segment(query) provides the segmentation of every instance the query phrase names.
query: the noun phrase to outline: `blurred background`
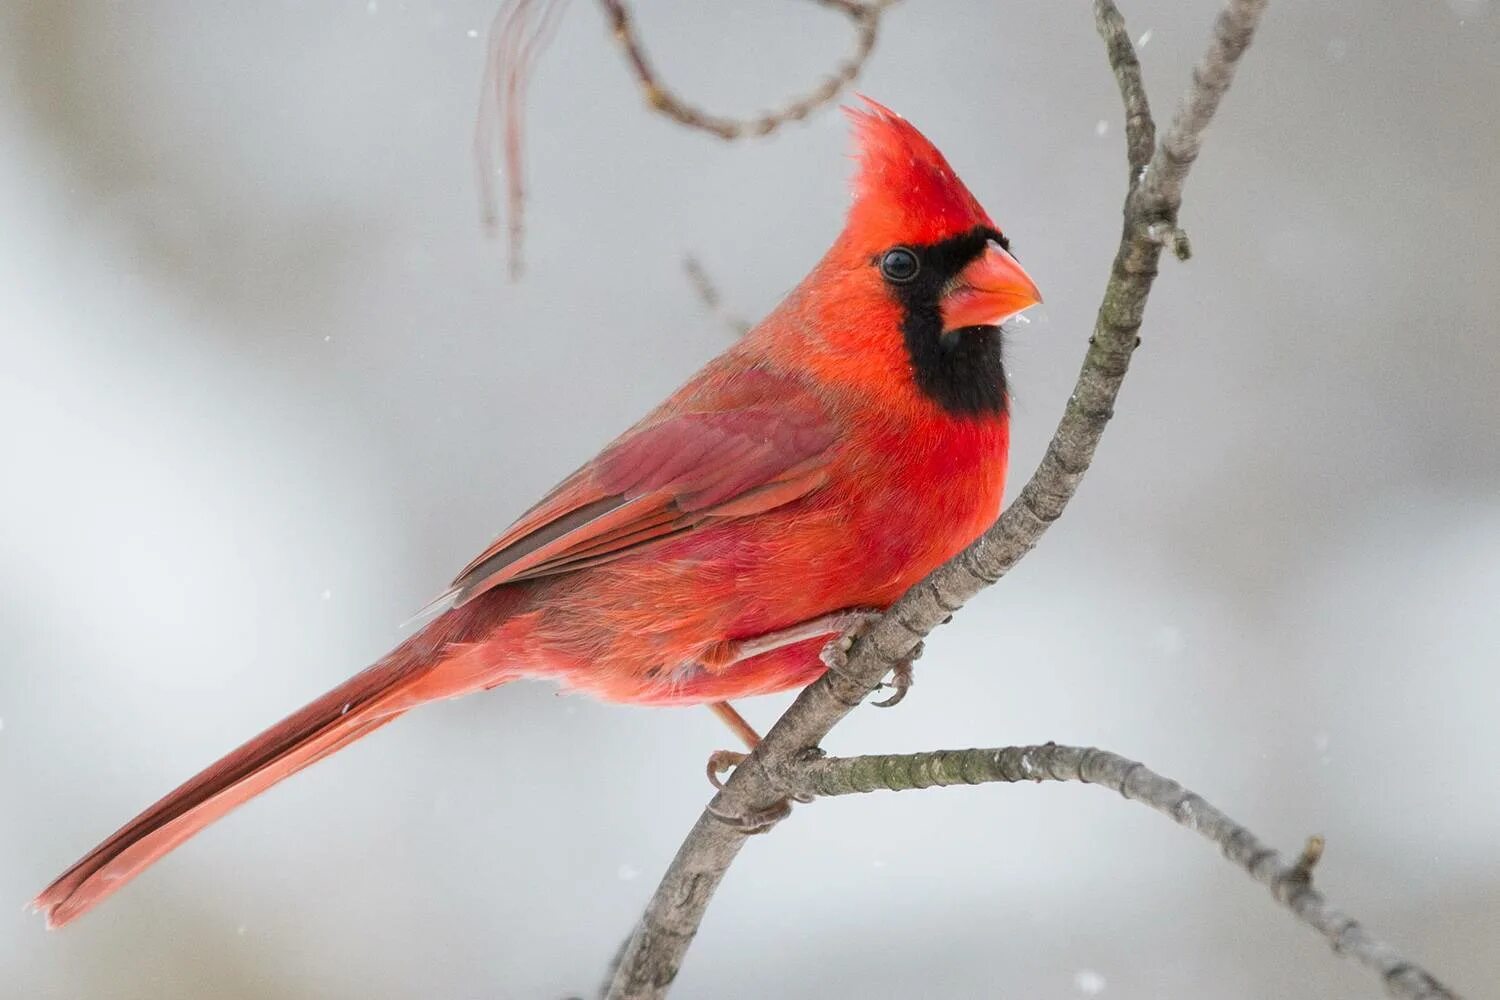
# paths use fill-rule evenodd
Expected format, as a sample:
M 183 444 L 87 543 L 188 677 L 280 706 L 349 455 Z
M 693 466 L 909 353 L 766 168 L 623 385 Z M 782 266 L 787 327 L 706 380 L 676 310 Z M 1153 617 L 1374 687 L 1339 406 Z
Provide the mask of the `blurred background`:
M 551 998 L 590 993 L 708 794 L 702 762 L 731 738 L 706 711 L 608 707 L 532 684 L 428 708 L 279 788 L 193 841 L 72 929 L 49 935 L 20 905 L 85 850 L 199 767 L 386 651 L 404 620 L 519 511 L 730 341 L 684 279 L 682 257 L 697 253 L 736 314 L 759 317 L 802 275 L 840 228 L 849 171 L 845 123 L 830 110 L 767 140 L 729 146 L 648 115 L 594 5 L 574 1 L 531 89 L 528 272 L 508 282 L 503 244 L 481 235 L 470 142 L 492 2 L 11 0 L 0 6 L 0 424 L 5 468 L 0 496 L 0 979 L 24 998 Z M 1078 500 L 1033 556 L 930 640 L 913 693 L 897 711 L 858 710 L 828 741 L 831 752 L 877 752 L 1055 740 L 1111 747 L 1184 781 L 1285 850 L 1320 832 L 1330 843 L 1317 880 L 1336 901 L 1472 997 L 1500 995 L 1500 674 L 1500 280 L 1500 4 L 1479 0 L 1327 4 L 1277 0 L 1208 141 L 1182 216 L 1198 256 L 1163 268 L 1119 411 Z M 715 903 L 680 979 L 681 997 L 1371 997 L 1380 989 L 1190 834 L 1094 788 L 1048 785 L 854 797 L 810 806 L 746 850 Z M 861 86 L 931 135 L 1012 238 L 1048 303 L 1011 341 L 1016 484 L 1034 467 L 1074 379 L 1118 234 L 1124 175 L 1120 105 L 1085 3 L 906 4 L 891 13 Z M 715 110 L 753 112 L 813 83 L 850 47 L 844 22 L 811 4 L 643 3 L 640 27 L 665 79 Z M 1123 4 L 1161 117 L 1175 106 L 1218 4 L 1136 0 Z M 790 701 L 779 696 L 740 706 L 763 727 Z

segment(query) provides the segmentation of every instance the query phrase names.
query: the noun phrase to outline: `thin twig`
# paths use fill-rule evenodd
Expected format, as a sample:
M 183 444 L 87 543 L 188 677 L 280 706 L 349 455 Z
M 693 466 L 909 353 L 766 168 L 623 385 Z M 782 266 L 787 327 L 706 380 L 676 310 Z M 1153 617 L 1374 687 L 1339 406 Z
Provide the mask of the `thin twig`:
M 1159 244 L 1170 247 L 1181 260 L 1190 255 L 1190 246 L 1177 224 L 1184 182 L 1201 149 L 1202 136 L 1232 82 L 1238 61 L 1249 45 L 1268 0 L 1233 0 L 1217 15 L 1208 51 L 1193 70 L 1193 84 L 1181 103 L 1172 124 L 1145 169 L 1139 185 L 1140 211 L 1153 217 L 1150 234 Z
M 1193 82 L 1147 171 L 1147 177 L 1143 185 L 1148 199 L 1166 205 L 1180 205 L 1183 183 L 1201 148 L 1202 136 L 1232 82 L 1237 63 L 1252 40 L 1256 26 L 1267 4 L 1267 0 L 1234 0 L 1221 11 L 1215 22 L 1209 50 L 1193 71 Z
M 722 297 L 716 285 L 702 264 L 696 256 L 688 255 L 683 260 L 684 271 L 695 293 L 710 315 L 729 330 L 736 339 L 743 336 L 751 329 L 751 324 L 739 317 L 731 314 L 724 307 Z
M 506 0 L 491 25 L 474 139 L 475 162 L 484 231 L 493 236 L 500 228 L 496 157 L 503 159 L 509 270 L 513 280 L 521 274 L 525 224 L 524 118 L 526 90 L 539 55 L 552 38 L 565 0 Z M 788 122 L 800 120 L 832 101 L 860 74 L 875 47 L 881 15 L 898 0 L 813 0 L 817 4 L 848 17 L 855 31 L 855 51 L 814 89 L 758 116 L 738 118 L 713 114 L 682 99 L 661 81 L 646 55 L 625 0 L 600 0 L 612 30 L 650 107 L 681 124 L 728 140 L 769 134 Z
M 1130 172 L 1130 185 L 1133 189 L 1140 180 L 1141 172 L 1150 161 L 1156 143 L 1155 126 L 1143 80 L 1141 66 L 1121 13 L 1113 2 L 1095 4 L 1096 29 L 1106 44 L 1108 58 L 1124 103 L 1127 146 L 1127 160 Z
M 1193 792 L 1134 761 L 1101 749 L 1048 745 L 814 759 L 786 771 L 789 788 L 802 795 L 831 796 L 882 790 L 897 790 L 996 782 L 1084 782 L 1112 789 L 1125 798 L 1141 802 L 1217 845 L 1226 858 L 1269 889 L 1273 897 L 1303 922 L 1323 935 L 1335 950 L 1372 969 L 1382 980 L 1390 996 L 1406 1000 L 1455 1000 L 1458 995 L 1330 903 L 1312 884 L 1313 870 L 1325 851 L 1322 837 L 1311 837 L 1297 859 L 1289 863 L 1250 831 Z
M 649 61 L 634 26 L 634 19 L 623 0 L 600 0 L 615 38 L 622 49 L 649 107 L 687 127 L 707 132 L 725 140 L 767 135 L 786 123 L 803 119 L 815 110 L 835 100 L 845 87 L 859 75 L 875 47 L 881 15 L 897 0 L 871 0 L 867 2 L 852 0 L 815 0 L 820 5 L 848 16 L 855 32 L 855 51 L 815 88 L 784 103 L 780 108 L 752 117 L 738 118 L 714 114 L 686 101 L 662 82 Z
M 1174 185 L 1148 203 L 1134 186 L 1126 197 L 1124 230 L 1079 378 L 1041 465 L 997 522 L 978 540 L 907 593 L 850 648 L 845 669 L 827 673 L 803 691 L 744 764 L 740 765 L 695 823 L 648 904 L 611 982 L 611 999 L 664 997 L 696 932 L 711 897 L 750 832 L 791 795 L 786 771 L 806 754 L 929 634 L 979 591 L 995 582 L 1032 549 L 1070 500 L 1089 465 L 1108 420 L 1135 347 L 1147 297 L 1155 277 L 1163 243 L 1148 236 L 1147 227 L 1164 219 L 1175 226 L 1176 205 L 1166 194 L 1179 192 L 1191 158 L 1173 169 Z M 1194 151 L 1264 8 L 1264 0 L 1230 0 L 1185 103 L 1194 113 L 1180 114 L 1168 139 L 1176 150 L 1191 144 Z M 1121 61 L 1134 58 L 1127 35 L 1122 46 L 1113 28 L 1119 15 L 1112 0 L 1095 0 L 1096 19 L 1128 112 L 1143 130 L 1150 119 L 1139 76 Z M 1195 96 L 1205 85 L 1216 88 L 1212 100 Z M 1240 34 L 1225 40 L 1225 23 Z

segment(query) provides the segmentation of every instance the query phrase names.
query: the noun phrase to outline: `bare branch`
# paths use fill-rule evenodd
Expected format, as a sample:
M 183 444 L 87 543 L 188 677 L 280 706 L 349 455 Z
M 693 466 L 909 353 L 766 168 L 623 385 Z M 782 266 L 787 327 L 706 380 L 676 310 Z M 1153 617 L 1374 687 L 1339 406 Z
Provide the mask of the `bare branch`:
M 1155 126 L 1143 80 L 1141 65 L 1121 14 L 1113 0 L 1101 0 L 1095 4 L 1096 29 L 1105 42 L 1110 63 L 1124 102 L 1128 163 L 1132 188 L 1138 183 L 1141 171 L 1150 160 L 1156 143 Z
M 1170 128 L 1148 166 L 1140 185 L 1143 203 L 1175 226 L 1185 180 L 1200 151 L 1203 134 L 1232 82 L 1239 60 L 1251 42 L 1268 0 L 1231 0 L 1216 18 L 1209 49 L 1194 69 L 1193 84 L 1181 104 Z
M 509 269 L 512 280 L 520 276 L 523 260 L 525 192 L 524 152 L 525 96 L 537 59 L 554 34 L 565 0 L 505 0 L 491 25 L 474 139 L 475 160 L 483 226 L 489 235 L 498 233 L 500 225 L 496 156 L 503 160 Z M 779 108 L 747 119 L 716 115 L 687 102 L 661 82 L 644 51 L 625 0 L 600 0 L 613 32 L 651 108 L 681 124 L 728 140 L 769 134 L 788 122 L 800 120 L 832 101 L 859 75 L 875 47 L 881 15 L 898 0 L 813 0 L 819 5 L 849 18 L 856 35 L 855 51 L 813 90 L 792 99 Z
M 600 0 L 610 21 L 610 26 L 651 108 L 687 127 L 707 132 L 725 140 L 767 135 L 788 122 L 804 119 L 813 111 L 833 101 L 862 70 L 875 46 L 881 15 L 897 0 L 815 0 L 819 5 L 840 12 L 850 19 L 856 38 L 855 52 L 812 91 L 788 101 L 778 109 L 751 118 L 736 118 L 714 114 L 687 102 L 664 84 L 653 69 L 635 30 L 633 18 L 623 0 Z
M 1335 951 L 1363 964 L 1380 976 L 1390 996 L 1405 1000 L 1453 1000 L 1458 995 L 1330 903 L 1312 884 L 1312 872 L 1325 850 L 1322 837 L 1311 837 L 1299 857 L 1290 864 L 1247 829 L 1193 792 L 1134 761 L 1101 749 L 1048 745 L 816 759 L 801 764 L 787 774 L 791 789 L 799 794 L 822 796 L 996 782 L 1084 782 L 1111 789 L 1126 798 L 1144 804 L 1217 845 L 1225 857 L 1269 889 L 1273 897 L 1303 922 L 1324 936 Z
M 1157 167 L 1160 150 L 1144 170 L 1158 170 L 1152 198 L 1141 197 L 1147 182 L 1132 187 L 1125 201 L 1125 226 L 1078 381 L 1039 468 L 995 524 L 974 543 L 907 593 L 851 646 L 843 669 L 826 673 L 802 693 L 708 805 L 679 850 L 646 909 L 610 983 L 610 998 L 653 998 L 665 996 L 717 886 L 749 834 L 769 827 L 795 792 L 795 766 L 897 666 L 908 659 L 920 641 L 982 589 L 993 584 L 1029 552 L 1071 499 L 1092 459 L 1128 367 L 1164 244 L 1150 229 L 1165 220 L 1175 231 L 1176 202 L 1164 199 L 1163 190 L 1178 198 L 1193 157 L 1177 158 L 1171 168 Z M 1264 6 L 1264 0 L 1229 0 L 1207 56 L 1196 72 L 1191 90 L 1168 141 L 1179 151 L 1189 136 L 1196 156 L 1198 139 L 1222 96 Z M 1139 155 L 1139 138 L 1151 128 L 1136 66 L 1128 35 L 1117 29 L 1118 13 L 1111 0 L 1096 0 L 1096 21 L 1124 96 L 1127 118 L 1135 117 L 1138 137 L 1131 140 L 1132 155 Z
M 716 285 L 698 258 L 689 254 L 683 261 L 684 271 L 698 298 L 710 315 L 728 329 L 737 338 L 744 336 L 752 325 L 740 318 L 729 313 L 724 307 L 722 297 Z
M 1133 183 L 1125 201 L 1125 226 L 1079 379 L 1040 467 L 995 525 L 970 546 L 909 591 L 850 648 L 845 669 L 827 673 L 806 688 L 703 811 L 651 898 L 609 985 L 611 999 L 665 996 L 719 882 L 750 832 L 767 827 L 795 790 L 795 765 L 892 670 L 908 658 L 917 644 L 976 594 L 1009 572 L 1061 515 L 1090 465 L 1127 371 L 1164 243 L 1148 233 L 1170 202 L 1143 200 Z M 1228 43 L 1220 26 L 1184 104 L 1194 112 L 1180 116 L 1172 134 L 1173 150 L 1181 150 L 1185 135 L 1193 136 L 1193 153 L 1265 6 L 1265 0 L 1232 0 L 1219 20 L 1235 26 L 1237 43 Z M 1134 120 L 1129 154 L 1140 157 L 1144 137 L 1155 132 L 1140 80 L 1139 64 L 1113 0 L 1097 0 L 1094 15 L 1124 97 L 1128 121 Z M 1174 180 L 1168 190 L 1181 197 L 1181 183 L 1193 161 L 1160 150 L 1145 169 Z M 1170 203 L 1169 223 L 1175 228 L 1175 201 Z M 1156 161 L 1173 155 L 1170 171 Z M 1205 87 L 1215 88 L 1211 97 L 1198 93 Z

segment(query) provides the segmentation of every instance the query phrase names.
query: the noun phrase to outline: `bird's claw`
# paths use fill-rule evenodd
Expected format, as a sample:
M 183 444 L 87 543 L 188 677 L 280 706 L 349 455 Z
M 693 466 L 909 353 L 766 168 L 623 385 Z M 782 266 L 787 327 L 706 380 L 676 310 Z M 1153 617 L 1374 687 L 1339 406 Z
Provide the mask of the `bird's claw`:
M 719 750 L 711 754 L 706 763 L 706 772 L 709 782 L 717 789 L 722 790 L 724 786 L 720 778 L 721 775 L 731 770 L 748 758 L 748 754 L 730 750 Z
M 813 801 L 812 796 L 794 795 L 780 800 L 765 808 L 743 812 L 731 813 L 718 808 L 712 801 L 707 808 L 711 813 L 727 824 L 748 835 L 766 832 L 791 813 L 792 801 L 805 803 Z M 719 776 L 744 763 L 751 755 L 731 750 L 719 750 L 710 755 L 706 765 L 707 778 L 715 788 L 721 791 L 726 787 Z
M 779 800 L 766 808 L 738 813 L 729 813 L 719 810 L 711 802 L 707 809 L 715 816 L 726 824 L 747 835 L 753 835 L 767 832 L 778 823 L 790 815 L 792 808 L 792 800 L 788 798 Z
M 828 670 L 838 676 L 847 677 L 848 653 L 853 644 L 879 615 L 875 614 L 857 621 L 844 633 L 824 646 L 820 652 L 820 659 Z M 891 679 L 880 686 L 892 688 L 892 694 L 884 700 L 874 702 L 874 706 L 884 708 L 893 707 L 901 702 L 914 682 L 913 662 L 922 656 L 925 644 L 919 640 L 904 660 L 893 668 L 890 675 Z
M 820 651 L 819 656 L 820 660 L 828 670 L 836 674 L 841 674 L 847 667 L 847 654 L 857 636 L 849 633 L 844 633 L 824 645 Z
M 889 687 L 892 691 L 890 696 L 882 700 L 873 702 L 873 706 L 884 708 L 894 707 L 902 701 L 914 682 L 913 661 L 921 655 L 923 645 L 919 642 L 908 659 L 902 661 L 891 671 L 890 680 L 882 683 L 882 687 Z
M 872 624 L 882 616 L 883 612 L 876 609 L 857 609 L 849 613 L 849 622 L 841 634 L 824 645 L 820 651 L 819 658 L 826 668 L 837 675 L 841 675 L 847 667 L 849 651 L 855 641 L 867 631 Z

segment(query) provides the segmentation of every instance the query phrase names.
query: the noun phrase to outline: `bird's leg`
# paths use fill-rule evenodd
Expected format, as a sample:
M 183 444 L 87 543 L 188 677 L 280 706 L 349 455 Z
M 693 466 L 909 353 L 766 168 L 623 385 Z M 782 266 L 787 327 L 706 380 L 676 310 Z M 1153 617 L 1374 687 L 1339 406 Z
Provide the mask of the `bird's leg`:
M 717 673 L 736 663 L 807 640 L 827 635 L 855 634 L 881 615 L 881 610 L 870 608 L 849 608 L 823 615 L 782 629 L 745 639 L 725 640 L 715 643 L 698 658 L 701 665 L 711 673 Z M 738 728 L 731 722 L 731 728 Z
M 759 744 L 761 737 L 757 732 L 729 702 L 724 701 L 710 703 L 708 707 L 720 720 L 724 722 L 745 745 L 748 749 L 752 750 Z

